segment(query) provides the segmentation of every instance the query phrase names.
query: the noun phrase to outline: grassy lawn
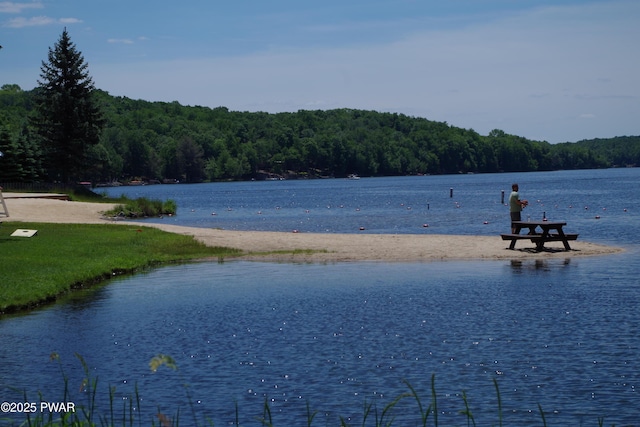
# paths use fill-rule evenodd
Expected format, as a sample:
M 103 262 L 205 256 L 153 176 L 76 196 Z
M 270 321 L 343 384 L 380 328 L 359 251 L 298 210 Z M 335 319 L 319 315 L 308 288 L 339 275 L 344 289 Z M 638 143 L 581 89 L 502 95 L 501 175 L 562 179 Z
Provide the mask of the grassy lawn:
M 240 254 L 239 250 L 217 247 L 208 247 L 189 236 L 168 233 L 154 228 L 112 224 L 89 225 L 85 224 L 61 224 L 12 222 L 0 225 L 0 313 L 26 308 L 50 300 L 75 288 L 89 286 L 116 274 L 129 272 L 164 263 L 179 262 L 212 257 L 221 258 Z M 39 230 L 36 236 L 30 238 L 9 236 L 17 228 Z

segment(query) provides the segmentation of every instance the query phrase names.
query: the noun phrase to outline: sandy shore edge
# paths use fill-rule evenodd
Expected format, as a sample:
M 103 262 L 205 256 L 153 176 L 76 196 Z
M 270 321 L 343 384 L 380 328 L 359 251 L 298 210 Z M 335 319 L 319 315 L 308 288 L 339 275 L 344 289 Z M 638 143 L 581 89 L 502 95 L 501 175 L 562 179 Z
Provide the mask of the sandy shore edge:
M 318 262 L 376 261 L 393 262 L 414 262 L 456 260 L 494 260 L 547 259 L 605 255 L 623 252 L 622 248 L 597 244 L 579 240 L 571 243 L 572 251 L 564 251 L 561 241 L 548 244 L 548 250 L 536 252 L 533 244 L 527 241 L 518 241 L 516 250 L 507 249 L 508 244 L 498 236 L 473 236 L 424 234 L 418 235 L 396 234 L 335 234 L 235 231 L 151 223 L 140 221 L 116 221 L 104 218 L 102 213 L 112 208 L 112 204 L 74 202 L 14 193 L 3 193 L 10 217 L 0 214 L 0 220 L 6 228 L 10 222 L 79 223 L 93 224 L 106 223 L 153 227 L 169 232 L 192 236 L 207 245 L 236 248 L 253 255 L 244 258 L 277 261 Z

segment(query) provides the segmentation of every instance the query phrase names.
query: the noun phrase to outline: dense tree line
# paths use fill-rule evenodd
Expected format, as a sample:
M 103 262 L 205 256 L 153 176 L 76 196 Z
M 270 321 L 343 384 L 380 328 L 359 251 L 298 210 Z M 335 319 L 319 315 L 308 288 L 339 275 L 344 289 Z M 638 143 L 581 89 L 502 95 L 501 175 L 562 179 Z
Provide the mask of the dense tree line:
M 535 141 L 496 130 L 484 136 L 472 130 L 457 128 L 444 123 L 399 114 L 347 109 L 270 114 L 259 112 L 234 112 L 222 107 L 216 108 L 182 106 L 178 103 L 151 102 L 111 96 L 105 92 L 96 91 L 97 102 L 103 112 L 105 123 L 98 143 L 89 146 L 84 160 L 86 168 L 77 178 L 97 182 L 134 179 L 173 179 L 189 182 L 281 176 L 297 177 L 342 176 L 353 173 L 365 176 L 380 176 L 418 174 L 477 173 L 508 171 L 532 171 L 636 165 L 640 163 L 640 137 L 622 137 L 557 144 Z M 32 91 L 23 91 L 15 85 L 4 85 L 0 91 L 0 151 L 5 153 L 0 170 L 0 181 L 57 179 L 47 175 L 44 166 L 45 148 L 37 144 L 38 138 L 29 117 L 36 113 L 36 94 Z
M 275 177 L 337 177 L 355 174 L 366 176 L 534 171 L 638 165 L 640 156 L 640 137 L 620 137 L 554 145 L 509 134 L 497 129 L 484 136 L 472 130 L 402 114 L 348 109 L 301 111 L 293 113 L 235 112 L 223 107 L 182 106 L 177 102 L 152 102 L 112 96 L 95 88 L 82 57 L 65 30 L 42 65 L 40 83 L 33 91 L 24 91 L 16 84 L 5 84 L 0 91 L 0 182 L 43 181 L 77 181 L 108 182 L 116 180 L 176 180 L 188 182 Z
M 40 78 L 37 88 L 23 101 L 21 89 L 16 85 L 4 85 L 1 90 L 14 95 L 14 100 L 7 96 L 6 105 L 15 108 L 7 108 L 9 120 L 23 119 L 17 122 L 21 129 L 20 137 L 14 138 L 4 129 L 0 129 L 0 147 L 6 150 L 2 153 L 5 179 L 16 180 L 34 180 L 44 177 L 50 180 L 67 184 L 81 179 L 95 163 L 91 149 L 99 144 L 101 132 L 105 123 L 95 95 L 96 91 L 83 56 L 72 42 L 65 28 L 54 48 L 49 48 L 47 60 L 42 62 Z
M 566 143 L 557 145 L 557 149 L 558 153 L 568 153 L 577 149 L 587 153 L 594 153 L 605 159 L 610 166 L 622 167 L 627 166 L 640 166 L 640 136 L 621 136 L 616 138 L 602 139 L 601 138 L 579 141 L 575 144 Z

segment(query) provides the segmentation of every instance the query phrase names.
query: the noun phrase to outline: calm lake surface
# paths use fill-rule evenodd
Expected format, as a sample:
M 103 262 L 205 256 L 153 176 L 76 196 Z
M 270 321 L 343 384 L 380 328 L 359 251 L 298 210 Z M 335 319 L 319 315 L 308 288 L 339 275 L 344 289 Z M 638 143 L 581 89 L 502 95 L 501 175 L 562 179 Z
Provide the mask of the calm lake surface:
M 580 240 L 623 246 L 627 252 L 609 256 L 546 260 L 543 254 L 537 260 L 404 263 L 291 264 L 238 261 L 171 266 L 116 280 L 30 314 L 0 318 L 0 401 L 22 400 L 26 391 L 29 400 L 62 400 L 65 374 L 73 402 L 86 405 L 88 394 L 80 387 L 86 375 L 76 354 L 81 355 L 91 376 L 98 378 L 98 406 L 107 414 L 111 386 L 117 411 L 131 402 L 147 426 L 159 410 L 172 416 L 179 408 L 181 425 L 194 425 L 191 404 L 200 424 L 207 415 L 218 425 L 233 425 L 237 402 L 242 425 L 258 425 L 267 399 L 276 425 L 306 425 L 307 402 L 317 414 L 313 425 L 338 425 L 341 416 L 351 425 L 361 425 L 365 404 L 373 404 L 378 411 L 407 389 L 404 379 L 418 392 L 425 408 L 431 403 L 431 378 L 435 378 L 440 425 L 465 425 L 463 390 L 478 426 L 499 424 L 495 379 L 499 385 L 504 425 L 542 425 L 538 404 L 542 407 L 548 425 L 597 425 L 600 416 L 606 425 L 640 425 L 640 344 L 640 249 L 640 168 L 589 171 L 420 177 L 149 186 L 106 189 L 111 194 L 176 200 L 179 215 L 155 220 L 191 226 L 232 229 L 363 233 L 466 234 L 497 235 L 509 228 L 507 208 L 501 203 L 501 189 L 508 199 L 511 182 L 517 182 L 530 204 L 522 216 L 567 221 L 567 231 L 580 233 Z M 420 417 L 416 402 L 406 398 L 397 408 L 395 425 L 416 425 Z M 148 363 L 157 354 L 171 355 L 179 369 L 162 367 L 152 374 Z M 49 361 L 55 351 L 60 360 Z

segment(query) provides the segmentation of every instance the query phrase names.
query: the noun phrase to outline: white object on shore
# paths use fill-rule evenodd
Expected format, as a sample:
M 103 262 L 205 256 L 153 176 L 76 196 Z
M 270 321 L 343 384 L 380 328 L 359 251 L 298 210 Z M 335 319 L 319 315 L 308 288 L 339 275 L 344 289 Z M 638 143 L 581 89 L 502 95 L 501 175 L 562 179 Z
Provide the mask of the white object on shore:
M 37 234 L 38 230 L 24 229 L 17 229 L 10 235 L 13 237 L 32 237 Z

